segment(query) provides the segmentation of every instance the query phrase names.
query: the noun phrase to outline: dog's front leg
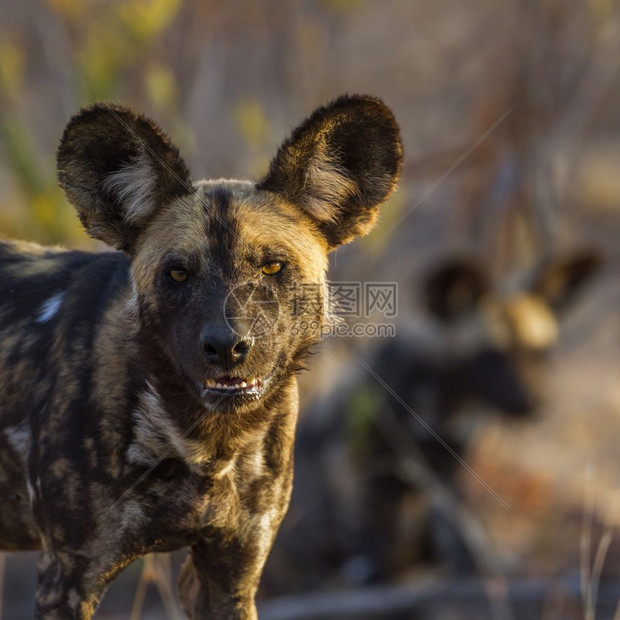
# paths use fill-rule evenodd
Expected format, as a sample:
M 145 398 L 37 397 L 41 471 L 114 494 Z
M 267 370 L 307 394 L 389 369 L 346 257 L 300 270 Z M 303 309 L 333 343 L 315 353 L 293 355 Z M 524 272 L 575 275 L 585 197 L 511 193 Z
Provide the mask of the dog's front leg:
M 43 551 L 38 562 L 38 580 L 35 617 L 38 620 L 90 620 L 111 579 L 129 563 L 129 559 L 115 562 L 107 562 L 100 558 L 87 558 L 79 553 L 60 551 Z
M 265 554 L 257 545 L 244 543 L 237 538 L 230 538 L 225 541 L 205 541 L 193 546 L 183 567 L 179 582 L 179 593 L 183 609 L 192 620 L 257 620 L 257 614 L 254 600 L 264 561 Z

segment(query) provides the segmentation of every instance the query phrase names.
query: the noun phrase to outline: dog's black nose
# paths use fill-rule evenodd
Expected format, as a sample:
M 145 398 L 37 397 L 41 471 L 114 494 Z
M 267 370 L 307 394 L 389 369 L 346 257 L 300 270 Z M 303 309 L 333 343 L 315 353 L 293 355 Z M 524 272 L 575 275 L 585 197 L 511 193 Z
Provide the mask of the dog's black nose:
M 252 337 L 248 336 L 242 336 L 231 329 L 228 325 L 216 324 L 210 324 L 203 329 L 201 343 L 204 356 L 210 364 L 226 367 L 243 361 L 252 347 L 254 342 Z

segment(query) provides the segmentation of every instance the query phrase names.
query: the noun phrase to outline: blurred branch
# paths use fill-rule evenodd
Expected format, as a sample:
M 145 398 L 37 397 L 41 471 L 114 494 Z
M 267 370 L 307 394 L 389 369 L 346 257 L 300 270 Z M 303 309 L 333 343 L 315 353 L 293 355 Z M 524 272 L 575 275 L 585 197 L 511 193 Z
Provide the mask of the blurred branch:
M 149 583 L 154 584 L 158 591 L 169 620 L 176 620 L 181 618 L 182 614 L 177 603 L 173 592 L 172 583 L 172 575 L 170 559 L 170 554 L 154 554 L 152 553 L 145 556 L 143 560 L 143 567 L 137 587 L 130 615 L 130 620 L 139 620 L 142 615 L 147 590 Z
M 458 618 L 478 620 L 495 617 L 489 607 L 487 593 L 495 584 L 479 580 L 425 582 L 414 586 L 372 587 L 344 592 L 329 592 L 286 597 L 265 601 L 259 604 L 259 617 L 263 620 L 347 620 L 354 618 L 361 620 L 386 620 L 416 617 L 413 613 L 421 614 L 428 613 L 428 617 L 440 617 L 438 610 L 458 610 Z M 572 579 L 558 580 L 521 579 L 509 582 L 506 595 L 516 618 L 540 617 L 550 592 L 563 594 L 563 617 L 579 617 L 582 613 L 578 582 Z M 597 610 L 598 618 L 612 618 L 620 595 L 620 587 L 616 585 L 602 584 L 599 591 Z
M 399 460 L 399 472 L 404 481 L 429 496 L 432 502 L 444 517 L 450 521 L 475 560 L 478 570 L 484 574 L 492 574 L 499 577 L 501 564 L 479 521 L 465 506 L 459 499 L 456 492 L 441 478 L 436 474 L 428 463 L 422 451 L 413 438 L 411 431 L 404 426 L 393 411 L 389 410 L 390 415 L 377 416 L 375 420 L 381 432 Z

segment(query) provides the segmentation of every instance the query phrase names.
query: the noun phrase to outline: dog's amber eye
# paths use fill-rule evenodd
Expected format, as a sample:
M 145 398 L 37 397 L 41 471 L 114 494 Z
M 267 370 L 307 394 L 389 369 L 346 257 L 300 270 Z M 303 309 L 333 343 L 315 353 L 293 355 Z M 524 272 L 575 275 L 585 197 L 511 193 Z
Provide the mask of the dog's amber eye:
M 187 270 L 179 268 L 181 269 L 173 269 L 169 271 L 169 275 L 173 281 L 180 283 L 186 282 L 188 279 L 188 275 Z
M 280 273 L 284 265 L 280 262 L 272 262 L 270 263 L 264 264 L 261 268 L 263 274 L 269 276 L 274 276 Z

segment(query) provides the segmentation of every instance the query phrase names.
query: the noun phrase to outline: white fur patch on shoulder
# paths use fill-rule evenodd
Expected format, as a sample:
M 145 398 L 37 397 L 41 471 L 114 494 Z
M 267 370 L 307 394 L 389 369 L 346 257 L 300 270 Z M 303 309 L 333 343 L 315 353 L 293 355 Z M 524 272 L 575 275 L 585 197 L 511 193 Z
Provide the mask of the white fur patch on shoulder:
M 127 452 L 127 456 L 130 461 L 137 464 L 152 465 L 166 455 L 171 455 L 184 460 L 190 467 L 203 465 L 211 460 L 211 456 L 205 451 L 203 446 L 197 441 L 184 438 L 181 433 L 167 413 L 155 388 L 151 383 L 147 381 L 147 388 L 139 395 L 139 404 L 134 413 L 136 421 L 135 428 L 135 442 L 130 445 Z
M 10 445 L 23 462 L 27 462 L 31 443 L 31 437 L 30 430 L 26 422 L 23 422 L 18 425 L 7 427 L 4 432 Z
M 157 183 L 157 176 L 152 163 L 145 152 L 143 151 L 130 163 L 108 177 L 103 184 L 103 189 L 115 195 L 125 207 L 127 221 L 136 222 L 149 215 L 155 205 L 154 190 Z
M 130 445 L 127 456 L 131 462 L 148 465 L 153 464 L 158 458 L 163 456 L 169 451 L 174 453 L 181 438 L 180 433 L 165 411 L 155 387 L 147 381 L 147 388 L 139 394 L 139 403 L 134 412 L 134 416 L 136 420 L 135 429 L 135 442 Z
M 36 319 L 36 323 L 45 323 L 52 319 L 57 313 L 63 301 L 65 293 L 63 292 L 59 292 L 54 295 L 43 303 L 40 309 L 38 317 Z

